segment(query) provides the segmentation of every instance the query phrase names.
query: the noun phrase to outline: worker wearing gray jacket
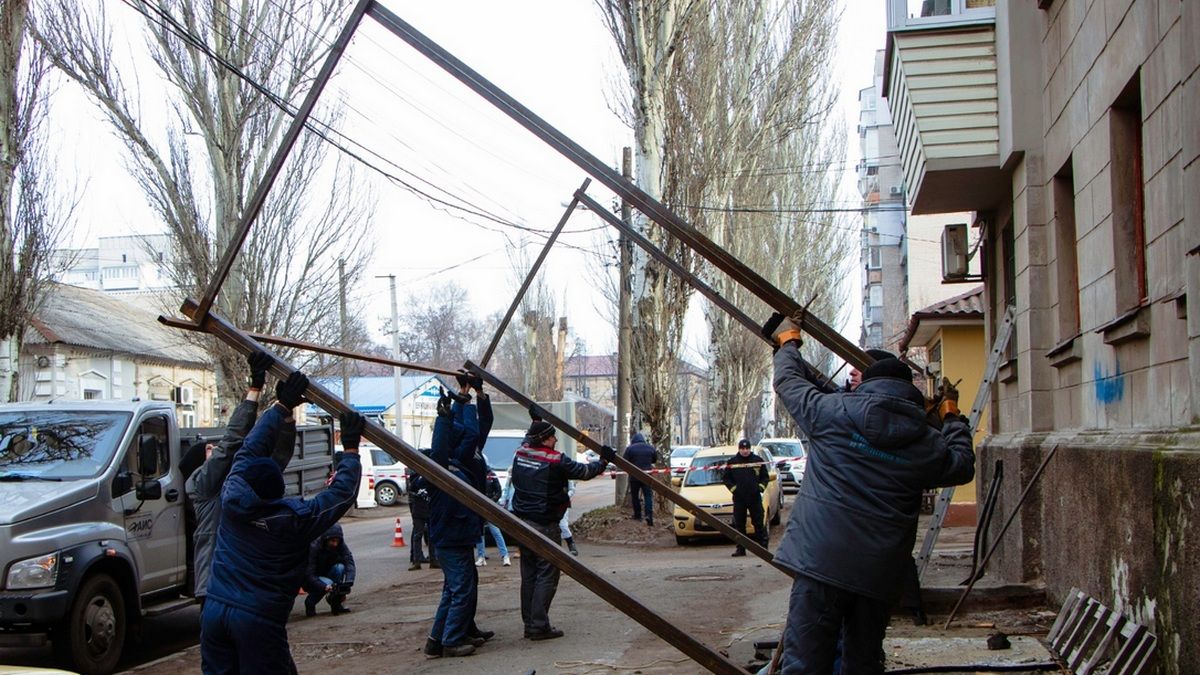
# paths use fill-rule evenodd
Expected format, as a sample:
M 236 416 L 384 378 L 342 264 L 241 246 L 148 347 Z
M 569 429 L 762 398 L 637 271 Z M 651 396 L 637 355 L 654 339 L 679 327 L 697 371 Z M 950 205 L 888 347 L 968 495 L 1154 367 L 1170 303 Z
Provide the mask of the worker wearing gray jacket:
M 222 487 L 231 469 L 234 456 L 255 424 L 258 412 L 258 402 L 272 358 L 264 352 L 258 351 L 248 356 L 251 373 L 251 382 L 245 398 L 234 410 L 222 439 L 215 445 L 210 444 L 205 448 L 207 460 L 186 480 L 185 489 L 195 514 L 196 526 L 193 534 L 195 583 L 194 595 L 202 604 L 206 595 L 215 543 L 217 527 L 220 521 L 220 496 Z M 295 442 L 295 421 L 289 415 L 280 431 L 272 457 L 283 470 L 292 456 Z
M 924 395 L 912 384 L 911 370 L 896 358 L 882 358 L 863 371 L 861 384 L 852 392 L 824 393 L 805 376 L 809 370 L 800 353 L 801 337 L 797 324 L 777 313 L 763 326 L 763 333 L 776 343 L 774 385 L 778 398 L 810 440 L 807 469 L 775 560 L 798 573 L 793 584 L 784 639 L 783 673 L 830 673 L 841 637 L 841 673 L 860 674 L 883 673 L 882 643 L 892 607 L 900 592 L 913 548 L 923 489 L 967 483 L 975 476 L 971 432 L 954 404 L 946 406 L 941 431 L 927 423 Z

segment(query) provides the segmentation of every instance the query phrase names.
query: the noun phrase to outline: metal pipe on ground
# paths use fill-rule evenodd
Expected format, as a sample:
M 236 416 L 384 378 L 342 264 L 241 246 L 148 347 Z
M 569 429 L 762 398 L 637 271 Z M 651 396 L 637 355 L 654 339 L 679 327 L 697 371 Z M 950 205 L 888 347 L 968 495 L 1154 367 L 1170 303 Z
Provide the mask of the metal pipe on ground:
M 796 576 L 792 570 L 774 561 L 773 554 L 754 540 L 739 532 L 727 523 L 691 502 L 664 483 L 658 481 L 628 460 L 618 455 L 613 463 L 629 474 L 630 478 L 649 486 L 653 491 L 687 511 L 700 520 L 717 530 L 736 543 L 790 577 Z M 494 388 L 524 406 L 537 406 L 536 402 L 526 396 L 477 364 L 467 360 L 465 368 L 479 376 Z M 585 446 L 597 452 L 602 448 L 601 444 L 543 408 L 539 407 L 542 419 Z
M 401 461 L 479 515 L 498 526 L 581 584 L 710 671 L 732 675 L 745 673 L 742 669 L 721 654 L 705 645 L 619 588 L 612 584 L 515 516 L 429 458 L 376 423 L 367 422 L 363 436 L 393 457 Z M 189 298 L 183 305 L 184 314 L 194 315 L 199 327 L 244 354 L 266 348 L 215 312 L 200 314 L 195 300 Z M 349 405 L 323 387 L 310 381 L 305 397 L 332 415 L 354 411 Z M 270 369 L 275 376 L 285 378 L 296 369 L 272 354 L 274 361 Z

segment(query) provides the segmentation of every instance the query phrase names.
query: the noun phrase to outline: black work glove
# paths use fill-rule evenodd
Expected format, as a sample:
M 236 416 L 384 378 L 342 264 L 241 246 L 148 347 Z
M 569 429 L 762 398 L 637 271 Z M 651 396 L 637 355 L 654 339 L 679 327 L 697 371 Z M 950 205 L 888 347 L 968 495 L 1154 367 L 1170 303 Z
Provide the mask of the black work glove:
M 477 392 L 481 392 L 484 384 L 482 377 L 473 373 L 468 375 L 467 379 L 469 386 Z
M 612 447 L 605 445 L 600 448 L 600 458 L 607 463 L 615 463 L 616 457 L 617 457 L 616 452 Z
M 454 399 L 441 387 L 439 385 L 439 391 L 440 393 L 436 409 L 438 416 L 450 416 L 452 413 L 452 404 Z
M 536 404 L 531 404 L 528 408 L 529 415 L 532 421 L 543 421 L 541 410 Z
M 357 449 L 361 443 L 362 433 L 365 427 L 366 420 L 362 415 L 356 412 L 343 413 L 340 417 L 341 429 L 341 441 L 344 449 Z
M 761 327 L 760 332 L 764 338 L 774 343 L 774 334 L 786 316 L 779 312 L 773 312 L 766 322 Z
M 279 402 L 288 409 L 293 409 L 305 401 L 304 397 L 308 384 L 308 377 L 299 371 L 294 371 L 284 380 L 279 381 L 276 386 L 276 396 Z
M 264 386 L 268 369 L 273 364 L 274 359 L 264 351 L 259 349 L 247 356 L 247 361 L 250 367 L 250 387 L 261 390 Z
M 464 371 L 460 369 L 456 374 L 455 377 L 460 389 L 466 388 L 469 384 L 469 380 L 470 376 Z

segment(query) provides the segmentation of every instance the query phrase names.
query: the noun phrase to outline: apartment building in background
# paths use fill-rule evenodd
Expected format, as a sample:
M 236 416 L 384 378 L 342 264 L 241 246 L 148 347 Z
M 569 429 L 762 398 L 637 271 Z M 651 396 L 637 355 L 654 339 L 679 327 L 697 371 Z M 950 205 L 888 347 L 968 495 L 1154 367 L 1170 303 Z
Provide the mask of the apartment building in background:
M 987 571 L 1003 580 L 1042 584 L 1053 602 L 1074 586 L 1148 627 L 1158 638 L 1158 673 L 1200 673 L 1200 541 L 1190 532 L 1200 491 L 1200 312 L 1187 301 L 1200 295 L 1200 2 L 1174 0 L 888 0 L 885 90 L 897 136 L 908 204 L 916 215 L 970 211 L 985 278 L 984 309 L 988 344 L 1009 307 L 1015 312 L 1016 326 L 992 390 L 989 437 L 979 446 L 979 491 L 990 485 L 996 460 L 1004 464 L 996 513 L 1011 514 L 1041 463 L 1047 462 Z

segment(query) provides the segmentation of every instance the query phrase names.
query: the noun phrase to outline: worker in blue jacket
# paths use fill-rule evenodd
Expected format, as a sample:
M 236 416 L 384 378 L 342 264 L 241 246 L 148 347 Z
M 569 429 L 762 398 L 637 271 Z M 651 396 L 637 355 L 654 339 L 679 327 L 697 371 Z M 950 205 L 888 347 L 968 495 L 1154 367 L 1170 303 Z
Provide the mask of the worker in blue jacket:
M 204 675 L 294 673 L 286 630 L 287 619 L 304 576 L 310 543 L 331 527 L 352 506 L 361 475 L 358 448 L 366 420 L 352 412 L 341 417 L 342 441 L 345 450 L 329 487 L 311 499 L 284 496 L 285 488 L 282 473 L 270 456 L 283 421 L 301 403 L 309 381 L 301 372 L 294 372 L 276 387 L 277 401 L 260 418 L 237 453 L 222 492 L 221 515 L 206 602 L 201 617 L 201 667 Z
M 796 572 L 790 596 L 782 662 L 783 673 L 812 674 L 833 672 L 834 659 L 841 658 L 840 673 L 873 674 L 884 673 L 881 648 L 892 605 L 898 596 L 910 563 L 923 490 L 966 483 L 975 476 L 971 431 L 952 400 L 943 404 L 941 430 L 927 423 L 924 396 L 912 383 L 912 370 L 896 358 L 880 358 L 862 372 L 862 382 L 853 392 L 826 393 L 800 354 L 801 334 L 798 323 L 777 313 L 763 327 L 763 334 L 775 343 L 774 386 L 778 398 L 810 440 L 806 473 L 774 561 Z
M 482 536 L 484 521 L 481 517 L 449 493 L 431 485 L 429 535 L 444 577 L 442 594 L 424 650 L 428 656 L 469 656 L 495 633 L 478 629 L 474 620 L 478 599 L 478 571 L 474 563 L 474 548 Z M 482 494 L 486 489 L 488 467 L 482 448 L 492 425 L 492 413 L 489 396 L 482 391 L 482 380 L 475 376 L 460 375 L 459 380 L 460 390 L 455 396 L 442 392 L 438 402 L 430 455 L 433 460 Z M 471 389 L 476 390 L 476 405 L 470 404 Z

